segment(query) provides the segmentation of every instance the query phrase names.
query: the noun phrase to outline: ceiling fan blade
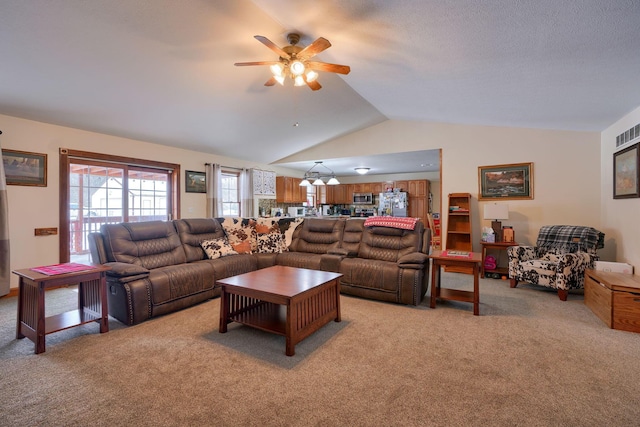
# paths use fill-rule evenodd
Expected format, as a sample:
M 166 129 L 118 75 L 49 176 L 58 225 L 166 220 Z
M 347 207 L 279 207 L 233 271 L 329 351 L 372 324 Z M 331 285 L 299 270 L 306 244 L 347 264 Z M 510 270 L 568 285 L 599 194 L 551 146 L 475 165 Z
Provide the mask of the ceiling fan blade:
M 240 62 L 233 64 L 236 66 L 247 66 L 266 65 L 271 65 L 279 63 L 279 61 L 258 61 L 256 62 Z
M 311 61 L 306 63 L 307 67 L 317 71 L 321 71 L 330 72 L 342 74 L 349 74 L 350 70 L 350 66 L 335 64 L 320 62 L 315 62 Z
M 326 39 L 321 36 L 312 43 L 301 50 L 296 56 L 298 59 L 305 60 L 310 58 L 330 47 L 331 43 Z
M 306 84 L 314 91 L 321 89 L 322 87 L 317 80 L 316 80 L 309 82 L 307 80 Z
M 257 35 L 253 36 L 255 38 L 269 48 L 276 53 L 281 57 L 286 58 L 290 58 L 290 55 L 288 54 L 278 46 L 272 42 L 267 38 L 263 36 Z
M 263 85 L 266 86 L 271 86 L 275 85 L 276 81 L 274 77 L 272 77 Z

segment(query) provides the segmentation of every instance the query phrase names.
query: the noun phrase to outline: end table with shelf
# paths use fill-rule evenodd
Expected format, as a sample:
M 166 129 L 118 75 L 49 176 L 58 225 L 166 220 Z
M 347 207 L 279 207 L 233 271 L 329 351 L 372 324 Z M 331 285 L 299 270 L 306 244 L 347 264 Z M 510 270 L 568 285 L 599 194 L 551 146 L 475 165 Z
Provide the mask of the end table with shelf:
M 487 254 L 487 250 L 491 250 L 494 249 L 500 251 L 506 251 L 508 247 L 513 246 L 518 246 L 518 243 L 514 242 L 487 242 L 481 241 L 482 250 L 482 254 L 481 277 L 485 279 L 485 275 L 489 273 L 496 273 L 502 276 L 506 276 L 508 279 L 508 267 L 500 267 L 498 263 L 499 261 L 499 252 L 496 258 L 497 267 L 494 269 L 485 269 L 485 261 Z
M 26 337 L 35 343 L 35 354 L 45 352 L 45 336 L 52 333 L 91 322 L 99 322 L 101 334 L 109 331 L 108 320 L 108 309 L 106 279 L 106 271 L 111 270 L 108 266 L 96 265 L 86 270 L 60 274 L 50 275 L 43 274 L 29 269 L 14 270 L 13 273 L 19 276 L 18 312 L 17 319 L 16 338 L 21 339 Z M 45 318 L 45 290 L 54 287 L 68 286 L 78 284 L 78 309 L 51 316 Z

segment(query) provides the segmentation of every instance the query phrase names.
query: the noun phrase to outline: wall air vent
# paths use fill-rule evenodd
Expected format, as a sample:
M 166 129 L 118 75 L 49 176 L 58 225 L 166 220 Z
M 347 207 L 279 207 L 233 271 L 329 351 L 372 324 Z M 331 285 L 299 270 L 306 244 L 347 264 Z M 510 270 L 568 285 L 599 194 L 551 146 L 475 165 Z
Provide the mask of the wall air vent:
M 621 147 L 627 144 L 640 137 L 640 124 L 637 124 L 616 137 L 616 149 Z

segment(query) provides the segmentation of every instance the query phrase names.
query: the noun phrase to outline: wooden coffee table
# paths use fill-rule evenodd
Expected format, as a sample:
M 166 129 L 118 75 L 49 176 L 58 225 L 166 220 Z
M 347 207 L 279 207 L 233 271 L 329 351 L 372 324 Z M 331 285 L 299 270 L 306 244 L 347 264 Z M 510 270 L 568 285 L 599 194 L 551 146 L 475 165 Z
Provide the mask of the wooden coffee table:
M 332 320 L 341 322 L 340 305 L 339 279 L 342 275 L 337 273 L 281 266 L 274 266 L 248 273 L 219 280 L 215 283 L 221 286 L 220 316 L 219 333 L 227 333 L 227 323 L 237 322 L 286 337 L 286 356 L 295 355 L 295 345 Z

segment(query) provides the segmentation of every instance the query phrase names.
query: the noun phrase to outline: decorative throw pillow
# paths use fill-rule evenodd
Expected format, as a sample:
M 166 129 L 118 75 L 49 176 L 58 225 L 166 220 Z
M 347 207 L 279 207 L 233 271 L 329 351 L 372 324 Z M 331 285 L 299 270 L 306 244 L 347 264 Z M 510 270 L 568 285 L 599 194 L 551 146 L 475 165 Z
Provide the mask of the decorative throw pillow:
M 229 255 L 238 254 L 229 243 L 228 238 L 217 238 L 219 239 L 206 240 L 201 242 L 201 246 L 207 255 L 209 259 L 215 259 Z
M 287 249 L 284 237 L 280 232 L 274 233 L 258 234 L 257 238 L 258 250 L 259 253 L 281 253 Z
M 285 243 L 285 247 L 288 249 L 292 242 L 293 233 L 298 226 L 304 222 L 304 218 L 294 218 L 287 222 L 283 221 L 281 222 L 282 230 L 283 235 L 284 233 Z
M 223 228 L 231 245 L 236 252 L 241 253 L 251 253 L 257 250 L 257 245 L 255 225 L 255 220 L 247 218 L 225 218 L 220 222 Z
M 269 218 L 258 218 L 256 221 L 256 226 L 255 226 L 257 234 L 276 233 L 281 233 L 280 227 L 277 219 Z

